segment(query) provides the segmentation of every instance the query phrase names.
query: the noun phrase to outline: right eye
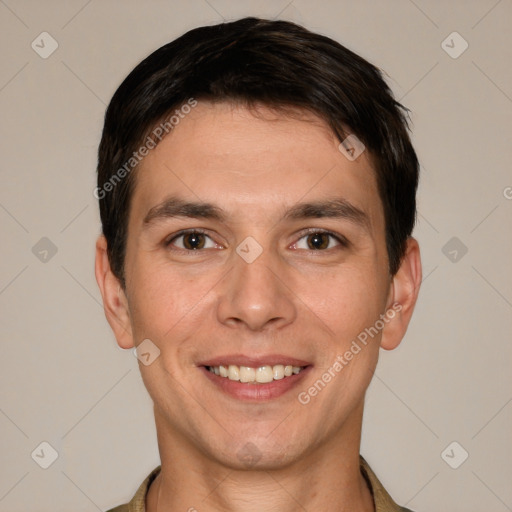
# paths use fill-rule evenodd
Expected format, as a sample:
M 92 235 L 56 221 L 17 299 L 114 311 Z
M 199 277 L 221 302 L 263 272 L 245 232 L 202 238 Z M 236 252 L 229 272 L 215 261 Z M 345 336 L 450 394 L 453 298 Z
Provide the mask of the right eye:
M 171 248 L 175 247 L 179 250 L 186 251 L 194 251 L 203 249 L 222 248 L 213 241 L 210 237 L 200 230 L 194 229 L 190 230 L 183 230 L 166 241 L 166 246 Z

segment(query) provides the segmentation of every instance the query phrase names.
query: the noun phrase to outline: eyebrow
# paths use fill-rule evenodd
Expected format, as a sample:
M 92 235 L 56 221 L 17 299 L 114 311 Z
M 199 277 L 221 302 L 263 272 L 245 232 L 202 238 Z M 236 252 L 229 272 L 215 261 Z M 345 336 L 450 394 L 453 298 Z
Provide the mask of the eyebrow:
M 154 222 L 158 220 L 163 220 L 167 218 L 179 217 L 200 218 L 204 218 L 222 221 L 226 218 L 222 209 L 210 203 L 186 201 L 175 197 L 172 197 L 165 200 L 161 203 L 151 208 L 146 215 L 143 222 L 146 225 Z
M 353 223 L 370 231 L 370 221 L 369 217 L 365 212 L 354 205 L 347 200 L 342 198 L 324 200 L 297 204 L 288 210 L 285 214 L 283 218 L 297 220 L 312 218 L 326 218 L 345 219 Z
M 335 198 L 326 200 L 298 203 L 286 211 L 281 220 L 297 220 L 317 218 L 326 218 L 345 219 L 360 227 L 370 231 L 370 220 L 367 214 L 344 198 Z M 196 201 L 186 201 L 172 196 L 150 209 L 144 219 L 143 224 L 147 225 L 158 221 L 176 217 L 201 218 L 216 220 L 222 222 L 226 220 L 225 210 L 211 203 Z

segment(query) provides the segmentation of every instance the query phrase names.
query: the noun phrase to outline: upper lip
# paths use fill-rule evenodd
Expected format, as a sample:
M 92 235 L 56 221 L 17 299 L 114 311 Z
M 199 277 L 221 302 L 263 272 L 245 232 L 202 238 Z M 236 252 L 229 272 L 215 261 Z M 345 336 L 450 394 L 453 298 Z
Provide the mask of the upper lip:
M 231 365 L 244 366 L 254 368 L 258 368 L 264 366 L 273 366 L 281 364 L 290 365 L 300 367 L 308 366 L 312 363 L 289 356 L 280 354 L 272 354 L 257 356 L 249 356 L 241 354 L 227 354 L 227 355 L 215 357 L 198 363 L 198 366 L 210 366 Z

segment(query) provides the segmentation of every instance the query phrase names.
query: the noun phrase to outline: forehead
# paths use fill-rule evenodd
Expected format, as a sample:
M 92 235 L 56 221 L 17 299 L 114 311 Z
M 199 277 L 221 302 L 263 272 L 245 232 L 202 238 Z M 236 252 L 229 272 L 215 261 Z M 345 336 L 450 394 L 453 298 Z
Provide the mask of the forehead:
M 338 148 L 339 142 L 324 121 L 309 112 L 296 110 L 292 112 L 278 111 L 261 106 L 253 109 L 230 103 L 214 103 L 199 101 L 196 107 L 181 117 L 172 130 L 142 161 L 137 170 L 132 212 L 138 218 L 144 218 L 149 210 L 171 195 L 218 204 L 225 210 L 240 214 L 249 213 L 260 219 L 274 215 L 302 200 L 314 201 L 329 197 L 341 197 L 347 199 L 366 212 L 374 225 L 383 216 L 370 157 L 364 153 L 354 161 L 350 161 Z

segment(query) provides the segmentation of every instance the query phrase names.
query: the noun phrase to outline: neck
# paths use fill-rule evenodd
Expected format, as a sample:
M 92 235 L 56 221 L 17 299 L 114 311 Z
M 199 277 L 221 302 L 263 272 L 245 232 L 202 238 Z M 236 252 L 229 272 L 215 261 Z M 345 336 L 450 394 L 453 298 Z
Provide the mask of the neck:
M 155 409 L 155 416 L 161 461 L 161 471 L 151 485 L 146 500 L 146 512 L 165 512 L 169 510 L 180 510 L 192 512 L 235 512 L 241 510 L 252 512 L 264 510 L 271 512 L 294 512 L 298 510 L 322 510 L 326 512 L 374 511 L 373 498 L 359 467 L 359 453 L 362 410 L 361 406 L 361 413 L 350 419 L 340 429 L 340 434 L 331 441 L 315 447 L 298 460 L 279 467 L 259 467 L 255 464 L 254 469 L 240 470 L 222 464 L 190 444 L 189 440 L 166 428 L 165 419 Z

